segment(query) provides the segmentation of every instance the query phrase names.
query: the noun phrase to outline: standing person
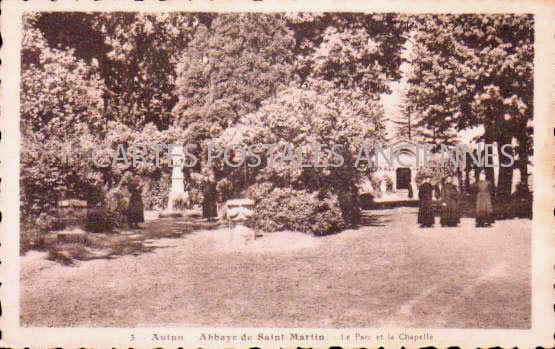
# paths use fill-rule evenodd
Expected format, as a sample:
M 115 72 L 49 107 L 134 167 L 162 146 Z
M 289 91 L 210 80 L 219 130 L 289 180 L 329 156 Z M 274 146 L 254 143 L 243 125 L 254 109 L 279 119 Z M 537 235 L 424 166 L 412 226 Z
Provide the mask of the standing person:
M 494 223 L 493 206 L 492 208 L 491 191 L 492 187 L 490 182 L 486 180 L 486 175 L 482 171 L 479 175 L 479 180 L 476 185 L 477 185 L 476 206 L 476 227 L 481 227 L 490 226 Z
M 419 198 L 419 206 L 418 217 L 417 221 L 421 227 L 432 227 L 435 223 L 432 200 L 433 198 L 433 193 L 434 189 L 430 183 L 430 177 L 425 177 L 422 184 L 420 185 L 418 194 Z
M 206 175 L 203 194 L 203 218 L 207 219 L 208 223 L 214 221 L 217 216 L 217 194 L 216 183 L 213 172 L 210 170 Z
M 128 189 L 130 193 L 130 197 L 127 211 L 127 215 L 128 223 L 130 228 L 139 228 L 138 223 L 144 223 L 144 207 L 141 194 L 142 188 L 139 177 L 134 175 L 131 179 L 128 185 Z
M 459 212 L 459 193 L 456 186 L 452 182 L 452 176 L 447 176 L 444 183 L 441 195 L 442 199 L 442 205 L 440 222 L 441 226 L 448 226 L 450 227 L 457 226 L 460 221 Z

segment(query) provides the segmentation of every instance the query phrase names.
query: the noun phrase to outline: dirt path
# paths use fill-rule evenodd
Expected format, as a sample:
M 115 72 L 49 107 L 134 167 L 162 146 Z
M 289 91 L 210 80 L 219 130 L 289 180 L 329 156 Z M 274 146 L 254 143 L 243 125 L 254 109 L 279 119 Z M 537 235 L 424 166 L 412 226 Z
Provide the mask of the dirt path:
M 22 294 L 22 324 L 28 326 L 146 326 L 341 327 L 375 327 L 389 325 L 400 327 L 523 328 L 530 326 L 530 220 L 499 221 L 493 229 L 468 229 L 474 222 L 465 218 L 459 228 L 418 229 L 415 225 L 416 209 L 399 208 L 392 210 L 372 212 L 371 226 L 319 238 L 297 233 L 285 232 L 269 234 L 241 248 L 230 248 L 222 237 L 227 233 L 224 229 L 194 231 L 176 238 L 163 238 L 144 241 L 153 248 L 142 254 L 80 262 L 74 266 L 65 266 L 44 259 L 44 255 L 34 252 L 22 258 L 21 284 Z M 177 222 L 172 229 L 179 230 Z

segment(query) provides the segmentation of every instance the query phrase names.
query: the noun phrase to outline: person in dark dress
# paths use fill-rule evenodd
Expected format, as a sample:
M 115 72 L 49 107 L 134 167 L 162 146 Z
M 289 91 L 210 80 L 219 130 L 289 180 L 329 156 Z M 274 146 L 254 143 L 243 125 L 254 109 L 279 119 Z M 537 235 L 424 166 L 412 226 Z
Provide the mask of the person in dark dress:
M 423 183 L 420 185 L 418 193 L 419 199 L 419 207 L 417 223 L 422 227 L 431 227 L 435 224 L 434 216 L 432 200 L 433 198 L 433 187 L 430 183 L 430 178 L 425 176 Z
M 142 199 L 140 181 L 139 177 L 135 176 L 131 180 L 128 186 L 128 189 L 130 193 L 130 197 L 127 212 L 127 217 L 130 228 L 138 228 L 138 223 L 144 223 L 144 207 Z
M 447 176 L 442 189 L 441 197 L 442 199 L 441 215 L 440 222 L 441 226 L 447 226 L 452 227 L 456 226 L 460 223 L 459 208 L 459 192 L 456 186 L 452 182 L 452 176 Z
M 484 173 L 480 173 L 479 180 L 476 185 L 477 186 L 476 205 L 476 227 L 480 227 L 491 226 L 494 222 L 494 218 L 492 202 L 491 197 L 491 183 L 487 181 Z
M 204 196 L 203 201 L 203 218 L 207 219 L 209 222 L 214 221 L 217 216 L 217 193 L 216 182 L 213 173 L 207 173 L 206 180 L 204 187 L 203 196 Z

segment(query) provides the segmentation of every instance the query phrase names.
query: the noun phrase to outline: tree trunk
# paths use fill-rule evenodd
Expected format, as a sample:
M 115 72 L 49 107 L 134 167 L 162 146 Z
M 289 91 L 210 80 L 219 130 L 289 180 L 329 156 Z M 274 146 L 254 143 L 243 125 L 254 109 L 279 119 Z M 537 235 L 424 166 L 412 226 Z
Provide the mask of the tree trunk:
M 496 131 L 495 126 L 492 121 L 486 120 L 484 123 L 484 129 L 485 133 L 484 138 L 485 144 L 493 144 Z M 490 182 L 492 186 L 492 194 L 495 198 L 496 192 L 494 167 L 486 167 L 483 165 L 486 177 L 486 180 Z M 481 152 L 484 159 L 485 151 Z
M 513 166 L 509 167 L 503 167 L 499 165 L 502 163 L 506 163 L 507 159 L 501 158 L 501 149 L 503 145 L 507 144 L 511 144 L 512 137 L 504 137 L 499 140 L 497 146 L 498 150 L 499 164 L 498 182 L 496 194 L 496 198 L 498 202 L 507 202 L 510 198 L 512 188 L 513 172 Z M 506 153 L 512 156 L 514 155 L 514 151 L 512 146 L 504 148 Z
M 529 191 L 529 186 L 528 159 L 528 154 L 524 154 L 519 156 L 519 161 L 518 165 L 520 174 L 520 181 L 523 185 L 523 188 L 527 191 Z
M 528 193 L 529 189 L 529 176 L 528 169 L 529 155 L 528 150 L 530 143 L 530 139 L 527 135 L 523 134 L 523 136 L 518 139 L 519 146 L 518 149 L 519 149 L 518 153 L 519 157 L 517 165 L 519 169 L 520 175 L 520 181 L 523 185 L 523 187 Z
M 471 166 L 469 156 L 468 154 L 465 155 L 464 170 L 464 187 L 467 192 L 470 190 L 470 176 Z
M 354 170 L 354 160 L 352 154 L 343 148 L 342 153 L 346 165 L 338 168 L 336 173 L 339 177 L 337 179 L 340 184 L 337 188 L 338 190 L 338 199 L 344 221 L 346 222 L 348 226 L 353 227 L 357 226 L 360 222 L 361 214 L 360 204 L 358 194 L 358 188 L 356 184 L 357 179 L 356 176 L 356 170 Z
M 465 188 L 463 173 L 460 167 L 457 167 L 456 170 L 456 174 L 459 185 L 459 190 L 462 192 Z

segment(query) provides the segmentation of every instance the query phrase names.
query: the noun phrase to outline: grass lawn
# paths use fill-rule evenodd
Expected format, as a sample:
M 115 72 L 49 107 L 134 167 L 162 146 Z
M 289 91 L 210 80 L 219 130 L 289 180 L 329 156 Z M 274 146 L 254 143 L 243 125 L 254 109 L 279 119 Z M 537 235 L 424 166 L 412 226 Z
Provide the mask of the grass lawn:
M 84 261 L 68 266 L 46 259 L 46 254 L 32 251 L 22 258 L 21 283 L 21 320 L 23 326 L 113 326 L 117 327 L 150 326 L 289 327 L 380 327 L 385 326 L 447 328 L 530 328 L 531 305 L 531 220 L 517 219 L 497 222 L 494 228 L 474 229 L 473 220 L 464 218 L 459 228 L 420 229 L 416 226 L 416 208 L 398 208 L 369 212 L 364 227 L 325 237 L 316 237 L 290 232 L 267 234 L 243 247 L 233 248 L 227 244 L 226 229 L 204 230 L 200 225 L 191 230 L 191 224 L 183 219 L 164 219 L 150 222 L 140 231 L 142 244 L 147 247 L 132 254 Z

